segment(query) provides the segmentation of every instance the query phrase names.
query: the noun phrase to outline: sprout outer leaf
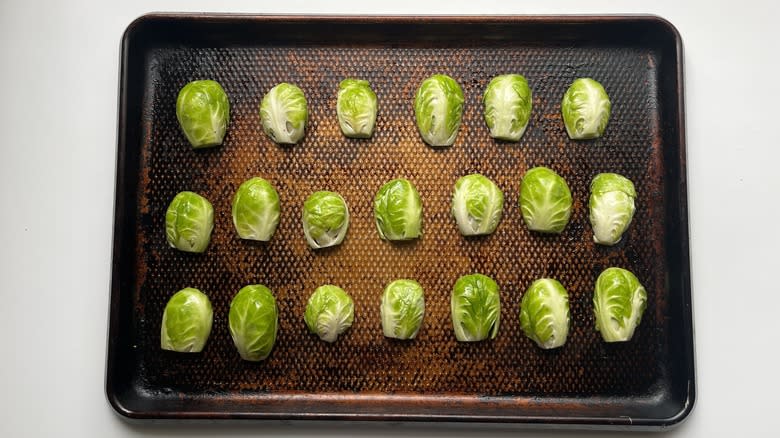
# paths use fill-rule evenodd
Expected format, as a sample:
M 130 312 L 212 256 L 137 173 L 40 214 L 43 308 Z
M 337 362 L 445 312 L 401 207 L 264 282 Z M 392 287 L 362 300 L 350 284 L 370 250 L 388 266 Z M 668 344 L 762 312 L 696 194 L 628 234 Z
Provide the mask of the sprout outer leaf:
M 195 148 L 206 148 L 219 145 L 223 143 L 229 121 L 230 111 L 230 104 L 226 93 L 218 82 L 211 80 L 197 80 L 186 84 L 179 92 L 176 103 L 176 115 L 181 128 L 191 145 Z
M 234 226 L 240 238 L 250 240 L 269 241 L 273 235 L 280 221 L 280 200 L 277 192 L 271 183 L 261 177 L 254 177 L 242 183 L 234 196 L 232 203 L 232 217 Z
M 460 277 L 455 284 L 451 296 L 451 316 L 456 339 L 461 342 L 477 342 L 488 338 L 493 339 L 497 336 L 500 323 L 500 294 L 498 284 L 491 278 L 481 274 L 471 274 Z
M 213 314 L 212 304 L 206 295 L 194 288 L 185 288 L 174 294 L 167 303 L 163 313 L 161 328 L 161 348 L 165 350 L 196 353 L 202 351 L 209 337 L 212 328 Z
M 589 200 L 589 218 L 592 226 L 594 242 L 604 245 L 613 245 L 619 242 L 631 223 L 635 212 L 635 203 L 636 193 L 633 183 L 628 179 L 618 174 L 612 173 L 602 173 L 595 176 L 591 184 L 591 194 Z
M 500 222 L 503 211 L 504 197 L 503 193 L 493 181 L 480 174 L 471 174 L 458 179 L 454 188 L 451 212 L 455 218 L 461 234 L 465 236 L 490 234 L 494 232 Z
M 420 284 L 413 280 L 399 279 L 388 284 L 384 291 L 380 309 L 381 318 L 384 336 L 403 340 L 415 338 L 422 324 L 425 310 L 424 292 Z
M 374 215 L 378 232 L 381 238 L 387 240 L 407 240 L 417 238 L 422 235 L 422 204 L 419 194 L 413 184 L 405 179 L 395 179 L 388 182 L 381 187 L 374 198 Z
M 304 234 L 310 247 L 314 249 L 324 248 L 341 244 L 348 232 L 350 216 L 348 206 L 339 193 L 327 191 L 319 191 L 310 195 L 304 203 L 302 217 Z
M 346 331 L 352 324 L 354 320 L 354 305 L 351 297 L 341 288 L 331 285 L 324 285 L 317 288 L 308 301 L 304 317 L 305 322 L 310 332 L 316 334 L 323 340 L 329 343 L 335 342 L 340 334 Z
M 166 239 L 170 246 L 186 252 L 203 253 L 209 244 L 214 225 L 213 206 L 206 198 L 194 192 L 184 191 L 177 194 L 171 202 L 166 212 Z
M 597 138 L 602 136 L 608 123 L 611 112 L 611 103 L 609 97 L 601 84 L 590 78 L 579 78 L 572 83 L 563 96 L 561 107 L 564 123 L 568 136 L 572 139 L 580 140 Z
M 634 274 L 628 270 L 616 267 L 610 267 L 603 271 L 597 279 L 593 299 L 596 327 L 606 342 L 624 342 L 630 340 L 640 322 L 647 303 L 647 292 Z
M 569 298 L 566 289 L 555 279 L 544 278 L 537 280 L 529 286 L 522 298 L 520 309 L 520 321 L 521 327 L 527 337 L 534 341 L 538 346 L 544 349 L 558 348 L 566 343 L 570 321 Z
M 460 126 L 463 110 L 464 96 L 460 85 L 451 77 L 441 74 L 436 74 L 424 80 L 418 89 L 415 97 L 414 106 L 417 126 L 424 141 L 431 146 L 451 146 L 454 142 Z
M 527 171 L 521 183 L 520 196 L 519 201 L 523 218 L 526 224 L 530 230 L 547 233 L 561 233 L 567 224 L 571 216 L 572 196 L 566 181 L 554 171 L 545 167 L 536 167 Z
M 263 285 L 250 285 L 242 288 L 234 297 L 231 302 L 229 312 L 229 331 L 235 345 L 242 359 L 249 361 L 260 361 L 265 359 L 270 355 L 276 340 L 278 329 L 278 311 L 275 299 L 270 289 Z
M 532 93 L 525 78 L 518 74 L 507 74 L 494 77 L 488 84 L 483 95 L 484 117 L 487 125 L 493 138 L 510 141 L 519 141 L 526 129 L 529 121 L 532 109 Z
M 349 78 L 343 80 L 340 84 L 337 100 L 337 115 L 342 132 L 345 136 L 353 138 L 370 138 L 374 131 L 377 114 L 377 96 L 371 88 L 368 81 Z
M 264 132 L 275 142 L 281 144 L 295 144 L 303 138 L 308 117 L 307 101 L 303 92 L 299 87 L 288 83 L 280 83 L 271 89 L 263 98 L 260 105 L 260 117 Z

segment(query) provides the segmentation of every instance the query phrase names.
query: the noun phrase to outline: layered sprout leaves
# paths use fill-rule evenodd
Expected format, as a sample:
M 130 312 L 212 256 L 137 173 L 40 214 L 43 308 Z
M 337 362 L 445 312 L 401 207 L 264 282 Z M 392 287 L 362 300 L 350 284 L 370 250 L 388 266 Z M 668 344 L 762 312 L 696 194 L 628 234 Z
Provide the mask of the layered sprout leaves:
M 304 203 L 302 218 L 303 230 L 308 243 L 313 249 L 329 247 L 340 244 L 344 239 L 348 230 L 350 217 L 348 207 L 344 199 L 338 193 L 327 191 L 319 191 L 310 195 Z
M 455 218 L 460 231 L 464 236 L 489 234 L 495 231 L 502 217 L 504 198 L 503 193 L 493 181 L 481 174 L 473 174 L 458 178 L 454 188 L 451 212 Z
M 287 83 L 281 83 L 271 89 L 263 98 L 260 105 L 260 117 L 264 132 L 275 142 L 281 144 L 295 144 L 303 138 L 308 117 L 307 101 L 302 90 L 295 85 Z
M 605 245 L 613 245 L 619 242 L 632 221 L 635 211 L 635 203 L 636 193 L 633 183 L 628 179 L 618 174 L 612 173 L 602 173 L 594 177 L 590 186 L 589 211 L 589 217 L 593 230 L 594 242 Z
M 604 133 L 611 114 L 611 102 L 603 86 L 598 82 L 590 78 L 579 78 L 572 83 L 563 96 L 561 107 L 564 124 L 569 138 L 581 140 L 601 137 Z
M 276 340 L 278 329 L 278 311 L 275 299 L 270 289 L 263 285 L 251 285 L 243 288 L 237 293 L 231 302 L 229 313 L 229 331 L 235 345 L 242 359 L 249 361 L 260 361 L 265 359 L 270 355 Z
M 196 353 L 202 351 L 208 339 L 212 328 L 213 312 L 212 305 L 207 296 L 197 289 L 193 288 L 185 288 L 174 294 L 169 300 L 164 310 L 161 327 L 161 349 L 179 352 L 189 352 Z
M 425 310 L 424 292 L 420 284 L 413 280 L 402 279 L 393 281 L 385 288 L 382 299 L 380 311 L 384 336 L 399 339 L 411 339 L 415 338 L 422 324 Z
M 559 175 L 547 167 L 537 167 L 527 171 L 521 183 L 520 196 L 519 200 L 523 219 L 530 230 L 548 233 L 561 233 L 567 224 L 571 215 L 572 196 L 566 181 Z
M 417 91 L 414 103 L 414 108 L 418 129 L 424 141 L 432 146 L 451 146 L 456 138 L 461 122 L 463 110 L 464 96 L 460 85 L 451 77 L 441 74 L 436 74 L 424 80 Z
M 263 178 L 255 177 L 243 182 L 234 196 L 232 204 L 232 217 L 235 228 L 240 238 L 244 239 L 262 241 L 269 241 L 273 235 L 280 221 L 280 198 L 272 184 Z
M 568 293 L 561 283 L 554 279 L 545 278 L 537 280 L 529 286 L 522 298 L 520 313 L 520 321 L 521 327 L 527 337 L 534 341 L 538 346 L 544 349 L 550 349 L 560 347 L 566 342 L 569 329 L 570 318 Z
M 491 278 L 481 274 L 471 274 L 460 277 L 454 286 L 451 296 L 451 316 L 456 339 L 462 342 L 474 342 L 497 337 L 500 323 L 500 297 L 498 284 Z
M 221 145 L 224 139 L 229 121 L 230 111 L 230 104 L 226 93 L 218 82 L 211 80 L 198 80 L 186 84 L 179 92 L 176 103 L 176 114 L 181 128 L 191 145 L 195 148 L 206 148 Z
M 414 186 L 406 179 L 396 179 L 388 182 L 381 187 L 374 198 L 374 215 L 378 233 L 382 239 L 391 240 L 405 240 L 417 238 L 422 234 L 422 204 L 419 194 Z
M 212 232 L 214 225 L 214 214 L 212 204 L 205 198 L 194 192 L 185 191 L 177 194 L 169 205 L 166 214 L 166 238 L 169 245 L 182 251 L 198 253 L 204 252 L 210 242 Z
M 518 74 L 506 74 L 494 77 L 488 84 L 483 95 L 484 117 L 490 131 L 490 135 L 494 138 L 510 141 L 519 141 L 524 133 L 529 122 L 532 108 L 532 92 L 525 78 Z
M 335 342 L 340 334 L 346 331 L 352 324 L 354 320 L 354 306 L 352 298 L 342 289 L 333 285 L 325 285 L 317 288 L 309 300 L 305 311 L 304 320 L 310 332 L 316 334 L 323 340 L 330 343 Z
M 601 334 L 604 340 L 608 342 L 621 342 L 630 340 L 639 324 L 647 304 L 647 292 L 633 273 L 625 269 L 616 267 L 610 267 L 602 272 L 597 279 L 593 300 L 596 323 L 596 328 Z
M 353 138 L 367 138 L 371 136 L 374 130 L 377 114 L 377 96 L 371 88 L 368 81 L 349 78 L 343 80 L 340 84 L 337 100 L 337 115 L 342 132 L 345 136 Z

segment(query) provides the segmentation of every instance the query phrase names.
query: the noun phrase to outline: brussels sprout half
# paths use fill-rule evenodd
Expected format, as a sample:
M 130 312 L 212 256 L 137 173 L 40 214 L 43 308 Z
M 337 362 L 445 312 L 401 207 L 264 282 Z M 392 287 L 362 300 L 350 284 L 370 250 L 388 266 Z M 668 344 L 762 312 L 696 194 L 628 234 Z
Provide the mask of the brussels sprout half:
M 166 238 L 170 246 L 186 252 L 203 253 L 209 244 L 214 224 L 213 207 L 207 199 L 193 192 L 184 191 L 177 194 L 171 202 L 166 213 Z
M 308 117 L 307 101 L 303 92 L 300 88 L 292 84 L 280 83 L 271 89 L 263 98 L 260 105 L 260 116 L 262 125 L 265 132 L 274 142 L 281 144 L 295 144 L 303 138 Z
M 186 84 L 179 92 L 176 103 L 176 115 L 181 128 L 191 145 L 195 148 L 204 148 L 222 145 L 229 121 L 230 106 L 227 95 L 219 83 L 212 80 L 198 80 Z
M 381 238 L 387 240 L 405 240 L 417 238 L 422 235 L 422 205 L 420 197 L 416 189 L 407 179 L 395 179 L 388 182 L 381 187 L 374 198 L 374 213 L 377 229 Z
M 342 81 L 339 88 L 337 100 L 337 115 L 342 132 L 345 136 L 353 138 L 366 138 L 371 137 L 375 127 L 375 123 L 377 115 L 377 96 L 371 88 L 368 81 L 348 78 Z
M 647 292 L 635 275 L 628 270 L 616 267 L 610 267 L 602 272 L 597 279 L 593 299 L 596 327 L 606 342 L 621 342 L 630 340 L 640 322 L 647 303 Z
M 618 174 L 612 173 L 600 173 L 592 181 L 590 187 L 591 194 L 589 200 L 589 217 L 593 230 L 594 242 L 604 245 L 613 245 L 619 242 L 632 221 L 635 211 L 635 203 L 636 193 L 633 183 L 628 179 Z
M 561 107 L 564 123 L 568 136 L 572 139 L 591 139 L 601 137 L 605 130 L 609 120 L 611 111 L 611 102 L 605 90 L 601 84 L 590 78 L 581 78 L 574 81 L 563 96 Z
M 529 121 L 532 108 L 532 93 L 525 78 L 518 74 L 507 74 L 494 77 L 488 84 L 483 95 L 484 111 L 484 117 L 493 138 L 511 141 L 519 141 L 525 131 Z
M 280 221 L 280 200 L 277 192 L 271 183 L 261 177 L 254 177 L 242 183 L 235 194 L 232 203 L 232 217 L 235 228 L 240 238 L 250 240 L 269 241 L 273 235 Z
M 249 361 L 260 361 L 266 359 L 271 353 L 277 336 L 278 326 L 278 313 L 276 301 L 270 289 L 263 285 L 250 285 L 244 287 L 235 295 L 230 304 L 229 315 L 229 331 L 232 339 L 242 359 Z
M 570 316 L 567 290 L 557 280 L 546 278 L 537 280 L 529 286 L 522 298 L 520 313 L 520 321 L 521 327 L 527 337 L 534 341 L 538 346 L 544 349 L 552 349 L 562 346 L 566 341 L 569 329 Z
M 519 201 L 523 218 L 526 224 L 530 230 L 547 233 L 561 233 L 567 224 L 571 215 L 572 197 L 568 186 L 563 178 L 551 169 L 544 167 L 538 167 L 528 170 L 522 180 L 521 184 Z
M 451 77 L 441 74 L 436 74 L 424 80 L 417 91 L 414 103 L 416 122 L 421 136 L 426 143 L 432 146 L 451 146 L 454 142 L 460 126 L 463 110 L 464 96 L 460 85 Z
M 500 323 L 500 296 L 498 284 L 490 277 L 480 274 L 472 274 L 460 277 L 455 284 L 451 296 L 451 317 L 457 341 L 465 342 L 474 342 L 497 337 Z
M 413 280 L 398 279 L 388 284 L 383 293 L 380 311 L 384 336 L 403 340 L 415 338 L 422 324 L 425 310 L 424 292 L 420 284 Z
M 350 217 L 347 204 L 340 194 L 328 191 L 319 191 L 310 195 L 304 203 L 302 217 L 303 231 L 309 246 L 314 249 L 329 247 L 341 244 L 347 233 Z
M 461 234 L 465 236 L 490 234 L 495 231 L 502 217 L 504 198 L 503 193 L 493 181 L 480 174 L 473 174 L 459 178 L 455 185 L 451 211 L 457 222 Z
M 169 300 L 163 312 L 161 330 L 161 349 L 179 352 L 190 352 L 194 353 L 201 352 L 205 345 L 211 332 L 213 316 L 212 304 L 206 295 L 194 288 L 185 288 L 175 293 Z
M 335 342 L 340 334 L 346 331 L 352 324 L 354 320 L 354 306 L 352 298 L 341 288 L 331 285 L 324 285 L 317 288 L 308 301 L 304 317 L 305 322 L 310 332 L 316 334 L 323 340 L 330 343 Z

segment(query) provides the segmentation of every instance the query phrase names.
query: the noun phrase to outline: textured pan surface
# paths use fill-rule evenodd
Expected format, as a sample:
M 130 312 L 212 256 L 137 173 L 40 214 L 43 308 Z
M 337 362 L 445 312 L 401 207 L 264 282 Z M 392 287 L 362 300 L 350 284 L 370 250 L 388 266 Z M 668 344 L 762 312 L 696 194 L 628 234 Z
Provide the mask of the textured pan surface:
M 133 344 L 123 367 L 129 386 L 149 399 L 194 399 L 193 410 L 185 404 L 178 411 L 202 410 L 224 414 L 252 412 L 247 408 L 229 408 L 232 397 L 246 403 L 278 396 L 303 397 L 312 412 L 328 413 L 328 395 L 360 407 L 361 396 L 387 400 L 377 414 L 415 413 L 414 402 L 392 408 L 405 397 L 419 397 L 431 412 L 448 415 L 447 398 L 491 398 L 511 404 L 495 415 L 523 417 L 511 403 L 532 400 L 572 404 L 572 415 L 595 417 L 623 412 L 642 416 L 641 404 L 674 396 L 678 374 L 669 319 L 686 316 L 669 282 L 670 259 L 680 258 L 678 247 L 668 248 L 670 223 L 679 221 L 668 205 L 685 201 L 684 193 L 669 191 L 670 166 L 680 166 L 665 149 L 683 147 L 670 142 L 663 114 L 678 98 L 659 89 L 662 62 L 673 62 L 663 50 L 648 44 L 544 44 L 544 40 L 471 43 L 393 41 L 363 44 L 340 43 L 337 35 L 319 30 L 324 42 L 300 44 L 254 40 L 247 44 L 152 45 L 144 51 L 142 95 L 129 96 L 141 105 L 141 119 L 123 122 L 140 132 L 139 143 L 125 145 L 131 164 L 124 189 L 128 229 L 119 230 L 132 245 L 132 263 L 123 266 L 123 295 L 132 312 L 122 332 L 121 342 Z M 648 290 L 648 306 L 641 325 L 630 343 L 606 345 L 595 330 L 591 299 L 596 276 L 609 265 L 631 269 Z M 271 357 L 260 364 L 240 360 L 226 328 L 231 297 L 245 284 L 266 284 L 278 298 L 280 331 Z M 179 88 L 194 79 L 214 79 L 222 84 L 231 102 L 230 126 L 222 147 L 193 151 L 178 127 L 174 105 Z M 493 277 L 501 287 L 501 327 L 496 340 L 468 344 L 456 342 L 450 320 L 450 292 L 457 277 L 475 271 Z M 423 144 L 415 125 L 412 103 L 418 83 L 433 73 L 447 73 L 462 85 L 465 96 L 463 123 L 454 146 L 438 150 Z M 538 277 L 555 277 L 570 291 L 571 332 L 566 346 L 554 351 L 541 351 L 519 330 L 518 307 L 525 288 Z M 551 167 L 568 181 L 574 200 L 572 219 L 562 234 L 551 237 L 527 231 L 518 206 L 519 181 L 526 170 L 539 165 Z M 600 171 L 625 174 L 638 187 L 637 210 L 631 227 L 618 246 L 604 247 L 593 244 L 587 205 L 589 180 Z M 197 287 L 209 296 L 214 306 L 214 329 L 202 355 L 164 353 L 159 347 L 160 321 L 167 298 L 183 287 Z M 482 92 L 493 75 L 512 72 L 524 74 L 533 90 L 533 112 L 527 131 L 518 144 L 494 141 L 483 120 Z M 452 187 L 459 176 L 476 172 L 489 176 L 505 191 L 504 217 L 493 236 L 463 239 L 450 213 Z M 413 242 L 391 243 L 379 240 L 372 214 L 372 196 L 385 181 L 401 176 L 415 183 L 423 202 L 423 238 Z M 232 196 L 242 181 L 254 176 L 266 178 L 276 186 L 282 202 L 281 224 L 269 244 L 243 241 L 234 232 L 230 211 Z M 594 141 L 569 141 L 560 117 L 560 100 L 568 85 L 578 77 L 593 77 L 604 85 L 614 105 L 605 137 Z M 168 248 L 164 231 L 165 209 L 175 194 L 183 189 L 198 192 L 214 203 L 216 225 L 208 251 L 198 256 Z M 277 146 L 262 131 L 257 110 L 263 94 L 280 81 L 295 83 L 305 91 L 310 115 L 304 140 L 295 146 Z M 426 316 L 414 342 L 391 341 L 382 336 L 378 307 L 384 286 L 395 278 L 414 278 L 426 291 Z M 316 251 L 307 248 L 300 221 L 302 202 L 315 190 L 337 190 L 350 205 L 351 225 L 345 242 L 336 248 Z M 353 327 L 332 346 L 308 333 L 302 318 L 309 294 L 325 282 L 341 286 L 355 299 L 356 315 Z M 338 83 L 347 76 L 369 80 L 379 99 L 376 134 L 369 140 L 349 140 L 340 133 L 335 108 Z M 633 400 L 642 401 L 617 410 L 587 406 L 591 400 Z M 197 405 L 211 395 L 214 406 Z

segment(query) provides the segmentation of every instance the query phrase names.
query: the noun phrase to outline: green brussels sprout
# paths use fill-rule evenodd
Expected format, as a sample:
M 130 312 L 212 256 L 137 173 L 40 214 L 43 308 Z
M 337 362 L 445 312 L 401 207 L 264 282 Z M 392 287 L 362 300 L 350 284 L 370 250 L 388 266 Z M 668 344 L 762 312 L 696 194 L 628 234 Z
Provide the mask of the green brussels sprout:
M 352 298 L 341 288 L 331 285 L 324 285 L 317 288 L 308 301 L 304 316 L 305 322 L 310 332 L 316 334 L 323 340 L 330 343 L 335 342 L 340 334 L 346 331 L 352 324 L 354 320 L 354 306 Z
M 212 204 L 205 198 L 193 192 L 184 191 L 177 194 L 171 202 L 166 213 L 166 238 L 170 246 L 186 252 L 203 253 L 208 246 L 214 225 L 214 217 Z
M 220 84 L 212 80 L 198 80 L 186 84 L 179 92 L 176 103 L 176 114 L 181 128 L 191 145 L 195 148 L 205 148 L 219 145 L 223 143 L 229 120 L 230 105 L 226 94 Z
M 618 174 L 612 173 L 600 173 L 592 181 L 590 187 L 591 194 L 589 199 L 590 219 L 594 234 L 594 242 L 605 245 L 613 245 L 619 242 L 632 221 L 635 210 L 635 203 L 636 193 L 633 183 L 628 179 Z
M 350 217 L 348 207 L 344 199 L 338 193 L 327 191 L 319 191 L 310 195 L 306 200 L 303 207 L 302 221 L 304 233 L 309 246 L 314 249 L 329 247 L 339 245 L 344 239 L 348 230 Z
M 242 183 L 235 194 L 232 203 L 232 217 L 235 228 L 240 238 L 259 241 L 269 241 L 273 235 L 280 221 L 280 200 L 277 192 L 271 183 L 261 177 L 254 177 Z
M 554 171 L 545 167 L 536 167 L 527 171 L 521 182 L 520 195 L 519 201 L 523 218 L 529 229 L 534 231 L 557 234 L 563 231 L 571 216 L 572 196 L 566 181 Z
M 278 313 L 276 301 L 270 289 L 263 285 L 251 285 L 241 288 L 230 303 L 229 316 L 229 331 L 235 345 L 242 359 L 249 361 L 260 361 L 266 359 L 272 351 L 278 331 Z
M 500 296 L 498 284 L 490 277 L 480 274 L 473 274 L 460 277 L 455 284 L 451 296 L 451 317 L 457 341 L 465 342 L 474 342 L 484 340 L 488 338 L 494 339 L 498 333 L 500 322 Z
M 416 122 L 420 133 L 424 141 L 431 146 L 451 146 L 454 142 L 460 126 L 463 110 L 464 96 L 460 85 L 451 77 L 441 74 L 436 74 L 424 80 L 417 91 L 414 104 Z
M 374 213 L 376 225 L 381 238 L 387 240 L 407 240 L 417 238 L 422 235 L 422 205 L 420 197 L 416 189 L 407 179 L 395 179 L 388 182 L 381 187 L 374 198 Z
M 340 126 L 342 131 L 345 136 L 353 138 L 370 138 L 374 130 L 377 113 L 377 96 L 371 88 L 368 81 L 348 78 L 342 81 L 339 88 L 337 102 L 337 113 Z
M 647 293 L 634 274 L 627 270 L 615 267 L 610 267 L 602 272 L 597 279 L 593 299 L 596 327 L 606 342 L 621 342 L 630 340 L 641 320 L 642 315 L 646 307 Z
M 260 105 L 260 117 L 264 132 L 275 142 L 279 144 L 295 144 L 303 138 L 308 117 L 307 101 L 302 90 L 297 86 L 286 83 L 280 83 L 265 94 Z
M 211 332 L 213 317 L 212 305 L 207 296 L 197 289 L 193 288 L 185 288 L 175 293 L 169 300 L 163 312 L 161 330 L 161 348 L 165 350 L 196 353 L 202 351 Z
M 522 298 L 520 313 L 520 321 L 521 327 L 527 337 L 534 341 L 538 346 L 544 349 L 551 349 L 560 347 L 565 343 L 568 335 L 570 318 L 568 292 L 556 279 L 543 278 L 535 281 L 526 291 Z
M 484 118 L 490 130 L 490 134 L 493 138 L 511 141 L 519 141 L 525 131 L 529 121 L 532 108 L 532 93 L 525 78 L 518 74 L 507 74 L 494 77 L 488 84 L 483 95 L 484 111 Z
M 574 81 L 563 96 L 561 107 L 564 124 L 568 135 L 572 139 L 590 139 L 602 137 L 608 123 L 611 111 L 611 103 L 609 97 L 601 84 L 590 78 L 581 78 Z
M 398 279 L 388 284 L 383 293 L 380 311 L 384 336 L 403 340 L 415 338 L 422 324 L 425 310 L 424 292 L 420 284 L 413 280 Z
M 472 174 L 457 179 L 454 190 L 451 211 L 456 220 L 461 233 L 465 236 L 490 234 L 495 231 L 502 217 L 504 198 L 503 193 L 493 181 L 480 174 Z

